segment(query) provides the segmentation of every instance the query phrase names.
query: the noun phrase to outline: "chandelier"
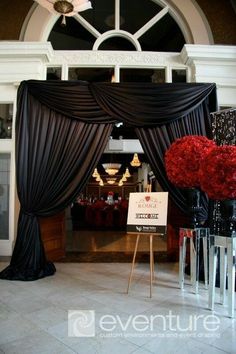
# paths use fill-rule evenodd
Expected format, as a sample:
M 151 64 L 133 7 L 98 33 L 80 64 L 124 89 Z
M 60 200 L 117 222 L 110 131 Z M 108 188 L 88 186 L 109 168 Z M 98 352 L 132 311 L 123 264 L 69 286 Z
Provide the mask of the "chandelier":
M 106 178 L 107 183 L 111 185 L 115 184 L 117 178 Z
M 126 176 L 125 175 L 124 173 L 121 179 L 122 182 L 126 182 L 127 180 Z
M 131 175 L 129 171 L 128 166 L 125 171 L 124 176 L 127 178 L 131 177 Z
M 92 176 L 93 178 L 94 176 L 94 178 L 99 176 L 99 174 L 97 170 L 97 168 L 95 168 L 93 173 Z
M 131 166 L 134 167 L 139 167 L 141 164 L 140 159 L 139 161 L 138 155 L 136 152 L 133 157 L 133 159 L 130 163 Z
M 50 12 L 54 14 L 59 14 L 63 16 L 62 23 L 65 27 L 66 23 L 65 16 L 74 16 L 76 13 L 84 11 L 91 8 L 91 2 L 87 0 L 33 0 L 35 1 L 40 5 L 45 8 Z
M 119 170 L 121 166 L 121 164 L 117 163 L 106 163 L 102 164 L 102 165 L 104 169 L 108 175 L 113 176 L 117 173 L 118 173 Z

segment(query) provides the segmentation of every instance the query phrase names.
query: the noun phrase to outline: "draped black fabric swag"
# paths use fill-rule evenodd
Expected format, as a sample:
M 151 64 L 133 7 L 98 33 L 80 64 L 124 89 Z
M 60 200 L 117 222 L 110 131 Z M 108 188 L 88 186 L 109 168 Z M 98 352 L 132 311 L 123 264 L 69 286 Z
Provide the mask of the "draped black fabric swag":
M 126 83 L 122 84 L 110 83 L 94 83 L 63 81 L 41 81 L 32 80 L 22 82 L 18 90 L 18 95 L 16 125 L 16 155 L 17 189 L 21 207 L 18 223 L 17 238 L 10 265 L 0 273 L 0 278 L 4 279 L 25 280 L 34 280 L 55 273 L 55 266 L 46 260 L 43 245 L 41 239 L 38 217 L 53 215 L 66 208 L 74 199 L 85 185 L 104 150 L 114 123 L 119 121 L 134 127 L 149 161 L 164 190 L 168 190 L 172 198 L 183 211 L 186 206 L 183 193 L 168 182 L 165 173 L 163 158 L 165 151 L 176 138 L 186 135 L 204 135 L 211 137 L 209 112 L 217 109 L 215 84 L 188 83 L 174 84 Z

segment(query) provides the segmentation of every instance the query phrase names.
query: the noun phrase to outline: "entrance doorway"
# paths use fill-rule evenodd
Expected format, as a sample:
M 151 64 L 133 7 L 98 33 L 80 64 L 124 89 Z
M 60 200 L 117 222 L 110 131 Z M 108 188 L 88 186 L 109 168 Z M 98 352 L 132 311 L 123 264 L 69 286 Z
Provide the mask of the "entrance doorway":
M 126 234 L 127 219 L 129 196 L 130 192 L 161 191 L 160 185 L 155 177 L 143 151 L 138 151 L 139 166 L 132 166 L 131 163 L 137 150 L 134 149 L 134 146 L 142 150 L 137 143 L 138 141 L 133 129 L 119 125 L 114 127 L 104 153 L 99 161 L 93 174 L 86 185 L 73 203 L 67 209 L 65 213 L 66 253 L 66 261 L 95 262 L 130 262 L 132 257 L 135 245 L 135 235 Z M 167 236 L 157 236 L 154 241 L 154 250 L 162 259 L 166 258 L 167 252 Z M 149 260 L 149 243 L 148 238 L 143 237 L 139 246 L 139 257 L 143 260 Z M 118 172 L 110 171 L 106 168 L 116 166 Z

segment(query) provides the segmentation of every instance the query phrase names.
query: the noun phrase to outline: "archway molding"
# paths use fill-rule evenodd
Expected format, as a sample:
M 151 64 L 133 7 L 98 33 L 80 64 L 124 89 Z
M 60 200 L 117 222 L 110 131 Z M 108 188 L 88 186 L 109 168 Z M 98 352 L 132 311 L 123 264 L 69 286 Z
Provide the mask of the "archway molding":
M 155 0 L 153 1 L 167 9 L 170 14 L 174 19 L 180 28 L 187 44 L 213 44 L 213 36 L 210 27 L 204 14 L 198 5 L 194 0 L 182 1 L 184 0 L 176 0 L 166 1 Z M 50 13 L 45 9 L 42 6 L 34 4 L 28 14 L 23 25 L 19 39 L 23 41 L 36 41 L 43 42 L 47 41 L 50 33 L 59 16 L 54 15 Z M 102 38 L 99 38 L 99 33 L 94 33 L 98 43 L 101 44 L 101 40 L 107 39 L 107 34 L 101 34 Z M 83 22 L 83 18 L 78 14 L 74 18 L 86 28 L 86 26 Z M 133 38 L 132 43 L 136 42 L 135 46 L 136 50 L 140 50 L 137 39 Z M 117 35 L 124 36 L 124 33 L 117 33 L 120 31 L 113 31 L 113 36 Z M 132 36 L 126 34 L 126 38 L 130 40 Z M 87 28 L 90 32 L 93 29 L 88 26 Z M 97 45 L 95 45 L 94 50 L 97 50 Z

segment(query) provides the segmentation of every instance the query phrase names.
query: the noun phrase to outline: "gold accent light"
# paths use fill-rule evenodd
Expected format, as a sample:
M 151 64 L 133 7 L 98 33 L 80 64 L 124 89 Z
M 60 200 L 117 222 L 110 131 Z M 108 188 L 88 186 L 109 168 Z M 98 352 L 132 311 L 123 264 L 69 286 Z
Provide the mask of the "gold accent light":
M 131 166 L 134 167 L 139 167 L 141 164 L 140 159 L 139 161 L 138 155 L 136 152 L 133 157 L 133 159 L 130 163 Z
M 117 163 L 106 163 L 102 164 L 102 165 L 104 169 L 108 175 L 113 176 L 117 173 L 118 173 L 119 170 L 121 166 L 121 164 Z
M 93 173 L 92 176 L 93 178 L 94 176 L 94 178 L 99 176 L 99 174 L 97 170 L 97 168 L 95 168 Z
M 112 185 L 115 184 L 117 178 L 106 178 L 108 184 Z
M 124 176 L 127 178 L 131 177 L 131 175 L 129 171 L 128 166 L 125 171 Z

